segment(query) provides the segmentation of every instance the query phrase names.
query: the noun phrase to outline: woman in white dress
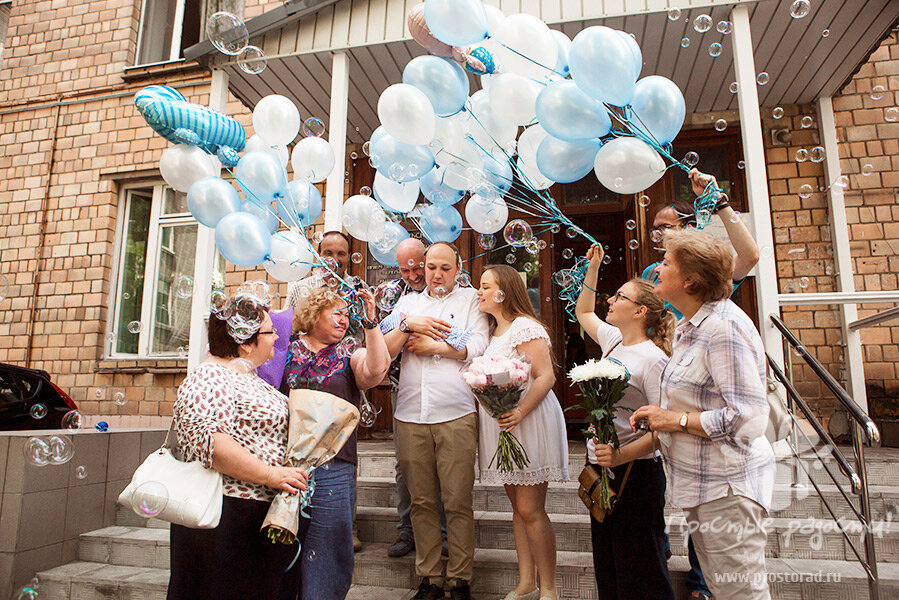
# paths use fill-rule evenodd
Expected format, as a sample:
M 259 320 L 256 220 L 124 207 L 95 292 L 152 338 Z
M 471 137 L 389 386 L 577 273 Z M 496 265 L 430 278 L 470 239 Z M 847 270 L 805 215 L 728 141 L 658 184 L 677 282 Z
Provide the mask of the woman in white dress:
M 556 551 L 554 532 L 545 510 L 545 499 L 549 481 L 568 481 L 568 449 L 564 419 L 560 404 L 552 390 L 555 380 L 549 337 L 543 324 L 537 319 L 520 276 L 516 270 L 506 265 L 489 265 L 481 277 L 478 293 L 481 311 L 487 314 L 491 325 L 492 337 L 484 355 L 495 355 L 519 359 L 531 365 L 531 378 L 517 408 L 496 420 L 479 406 L 479 445 L 478 454 L 481 482 L 503 483 L 513 508 L 513 530 L 519 569 L 519 582 L 515 589 L 506 595 L 505 600 L 557 600 L 555 583 Z M 524 469 L 506 473 L 487 466 L 496 451 L 500 429 L 512 431 L 527 453 L 530 462 Z

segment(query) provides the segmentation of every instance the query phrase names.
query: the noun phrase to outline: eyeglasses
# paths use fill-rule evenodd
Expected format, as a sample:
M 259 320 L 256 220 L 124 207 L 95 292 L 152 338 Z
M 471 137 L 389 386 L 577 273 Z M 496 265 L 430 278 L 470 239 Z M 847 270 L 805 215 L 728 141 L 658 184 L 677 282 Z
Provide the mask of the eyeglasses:
M 620 292 L 616 292 L 613 297 L 615 302 L 616 302 L 622 298 L 631 302 L 637 305 L 642 305 L 642 304 L 631 298 L 625 295 Z
M 653 233 L 662 234 L 668 230 L 676 228 L 676 226 L 668 223 L 663 223 L 658 226 L 650 228 L 650 232 Z
M 273 330 L 271 331 L 261 331 L 257 332 L 257 335 L 269 335 L 269 334 L 273 335 L 277 335 L 277 332 Z

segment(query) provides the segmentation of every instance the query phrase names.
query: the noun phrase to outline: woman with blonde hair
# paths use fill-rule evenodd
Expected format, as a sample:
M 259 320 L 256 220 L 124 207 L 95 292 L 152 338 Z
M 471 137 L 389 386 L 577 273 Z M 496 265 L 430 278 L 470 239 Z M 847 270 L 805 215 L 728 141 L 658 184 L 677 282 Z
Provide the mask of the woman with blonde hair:
M 549 481 L 568 481 L 568 456 L 565 423 L 560 404 L 552 390 L 555 378 L 549 338 L 545 326 L 537 319 L 519 273 L 508 265 L 488 265 L 482 275 L 478 292 L 481 311 L 487 314 L 491 327 L 490 343 L 484 354 L 515 358 L 530 363 L 530 380 L 517 408 L 495 420 L 479 406 L 479 446 L 478 453 L 481 481 L 503 483 L 513 508 L 513 532 L 519 566 L 519 582 L 515 589 L 508 593 L 505 600 L 557 600 L 555 583 L 556 547 L 553 529 L 545 510 L 545 499 Z M 501 429 L 514 432 L 530 460 L 525 468 L 508 473 L 488 464 L 495 451 Z
M 576 308 L 576 316 L 583 329 L 599 344 L 604 356 L 616 360 L 626 368 L 630 376 L 627 387 L 614 419 L 620 447 L 596 443 L 596 437 L 588 441 L 588 460 L 599 468 L 609 468 L 613 476 L 612 488 L 618 495 L 618 502 L 614 510 L 600 523 L 591 516 L 591 527 L 595 575 L 600 599 L 674 599 L 673 591 L 667 566 L 664 513 L 665 479 L 662 465 L 655 458 L 652 436 L 631 429 L 629 418 L 634 409 L 659 403 L 660 376 L 668 360 L 676 320 L 660 298 L 652 293 L 653 285 L 639 277 L 624 283 L 608 301 L 609 307 L 605 321 L 595 314 L 595 289 L 603 254 L 601 246 L 593 246 L 585 256 L 590 261 Z

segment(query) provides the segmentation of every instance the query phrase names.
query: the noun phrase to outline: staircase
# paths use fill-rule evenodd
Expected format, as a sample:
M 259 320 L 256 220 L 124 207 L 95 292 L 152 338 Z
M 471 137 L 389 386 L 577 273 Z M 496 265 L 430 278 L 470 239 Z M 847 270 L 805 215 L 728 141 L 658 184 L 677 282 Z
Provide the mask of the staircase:
M 773 512 L 770 521 L 767 555 L 773 599 L 868 598 L 868 584 L 861 567 L 812 487 L 791 488 L 789 461 L 780 460 Z M 160 600 L 165 598 L 169 561 L 168 524 L 152 519 L 146 520 L 119 506 L 115 525 L 80 535 L 78 561 L 39 573 L 41 600 Z M 371 441 L 359 443 L 359 475 L 357 493 L 357 529 L 366 547 L 357 555 L 350 600 L 408 599 L 419 582 L 414 569 L 414 553 L 400 559 L 388 558 L 386 549 L 396 537 L 396 497 L 393 473 L 393 442 Z M 502 598 L 518 581 L 511 525 L 511 509 L 502 486 L 475 483 L 474 496 L 477 542 L 473 591 L 478 600 Z M 589 519 L 576 494 L 576 483 L 551 484 L 547 497 L 547 510 L 555 527 L 558 549 L 557 579 L 560 586 L 560 598 L 586 600 L 597 598 L 592 562 Z M 899 597 L 899 450 L 873 448 L 866 451 L 882 598 Z M 677 599 L 684 596 L 683 580 L 688 567 L 681 511 L 668 507 L 666 514 L 673 555 L 669 563 Z M 846 519 L 846 527 L 856 527 L 853 540 L 860 540 L 860 529 L 835 485 L 822 485 L 823 477 L 815 477 L 824 494 Z M 575 479 L 582 465 L 583 445 L 572 441 L 571 475 Z

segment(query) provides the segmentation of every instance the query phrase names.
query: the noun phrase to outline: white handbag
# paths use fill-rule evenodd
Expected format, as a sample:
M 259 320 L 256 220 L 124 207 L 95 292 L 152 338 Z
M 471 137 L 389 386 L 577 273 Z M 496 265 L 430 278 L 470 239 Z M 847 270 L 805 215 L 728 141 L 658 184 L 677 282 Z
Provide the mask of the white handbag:
M 222 476 L 218 471 L 204 467 L 200 461 L 185 462 L 181 460 L 173 434 L 174 421 L 160 450 L 151 453 L 136 470 L 129 484 L 118 497 L 118 503 L 131 508 L 140 516 L 151 517 L 194 529 L 211 529 L 217 527 L 221 516 L 223 496 Z

